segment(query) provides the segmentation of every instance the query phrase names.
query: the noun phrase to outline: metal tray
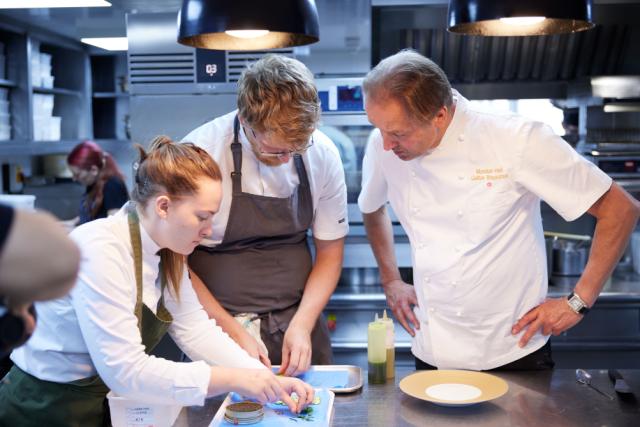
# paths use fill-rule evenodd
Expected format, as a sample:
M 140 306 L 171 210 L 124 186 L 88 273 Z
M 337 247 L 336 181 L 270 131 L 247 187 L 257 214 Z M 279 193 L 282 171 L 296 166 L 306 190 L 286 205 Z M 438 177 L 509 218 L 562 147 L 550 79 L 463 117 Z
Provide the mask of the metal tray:
M 343 388 L 337 388 L 329 387 L 328 389 L 337 394 L 351 393 L 359 389 L 363 386 L 363 377 L 362 368 L 354 365 L 312 365 L 309 369 L 309 371 L 346 371 L 348 374 L 348 378 L 347 385 Z M 279 365 L 272 366 L 273 371 L 278 371 Z
M 349 375 L 347 385 L 343 388 L 328 388 L 336 394 L 350 393 L 360 389 L 363 385 L 363 375 L 362 370 L 359 366 L 351 365 L 312 365 L 309 370 L 312 371 L 347 371 Z

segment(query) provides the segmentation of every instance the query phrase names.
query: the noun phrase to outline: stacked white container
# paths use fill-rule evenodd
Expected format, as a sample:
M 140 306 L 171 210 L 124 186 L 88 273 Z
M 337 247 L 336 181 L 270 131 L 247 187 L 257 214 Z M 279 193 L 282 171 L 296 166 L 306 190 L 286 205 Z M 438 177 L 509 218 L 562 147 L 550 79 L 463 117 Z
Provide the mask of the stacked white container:
M 59 140 L 61 136 L 61 117 L 53 116 L 54 100 L 54 95 L 48 94 L 34 94 L 33 99 L 34 127 L 34 139 L 47 141 L 52 140 Z
M 32 86 L 36 87 L 53 88 L 54 78 L 52 71 L 52 55 L 47 53 L 40 52 L 40 44 L 34 41 L 32 45 L 32 53 L 30 58 L 31 72 L 31 78 Z
M 44 94 L 34 94 L 33 100 L 34 104 L 33 112 L 34 140 L 46 141 L 61 140 L 61 117 L 53 116 L 54 100 L 54 95 Z M 52 74 L 52 55 L 47 53 L 40 52 L 40 46 L 37 42 L 33 42 L 32 46 L 31 65 L 31 72 L 32 86 L 51 89 L 54 84 L 54 77 Z
M 11 133 L 10 110 L 10 102 L 8 98 L 9 94 L 9 89 L 5 88 L 0 88 L 0 141 L 9 140 L 11 139 Z
M 54 84 L 54 77 L 52 73 L 52 55 L 45 53 L 39 53 L 39 73 L 40 85 L 44 88 L 53 88 Z

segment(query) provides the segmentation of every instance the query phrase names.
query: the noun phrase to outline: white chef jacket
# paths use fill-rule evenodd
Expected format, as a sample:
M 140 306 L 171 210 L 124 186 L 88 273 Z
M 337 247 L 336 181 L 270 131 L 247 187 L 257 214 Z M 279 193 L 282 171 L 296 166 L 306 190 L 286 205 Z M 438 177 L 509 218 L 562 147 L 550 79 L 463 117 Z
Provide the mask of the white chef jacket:
M 454 116 L 439 146 L 431 152 L 405 163 L 389 151 L 385 151 L 379 130 L 371 138 L 364 157 L 362 190 L 358 202 L 362 212 L 371 213 L 389 201 L 408 235 L 411 244 L 414 283 L 419 306 L 413 309 L 421 324 L 412 343 L 412 352 L 417 358 L 440 368 L 487 370 L 512 362 L 540 348 L 549 338 L 537 333 L 523 349 L 517 346 L 521 334 L 512 337 L 511 328 L 521 316 L 545 300 L 547 289 L 546 257 L 539 201 L 543 199 L 567 221 L 576 219 L 588 210 L 611 186 L 611 179 L 594 165 L 583 158 L 544 124 L 527 120 L 517 115 L 491 114 L 471 110 L 467 100 L 454 91 L 457 104 Z
M 344 237 L 348 232 L 347 207 L 347 195 L 343 169 L 338 150 L 327 136 L 317 130 L 312 135 L 314 143 L 302 156 L 310 184 L 314 213 L 311 229 L 315 238 L 322 240 L 334 240 Z M 233 127 L 236 110 L 200 126 L 184 137 L 183 142 L 191 142 L 207 151 L 220 167 L 223 178 L 223 194 L 219 212 L 213 217 L 212 238 L 203 240 L 203 245 L 214 246 L 222 241 L 228 220 L 232 197 L 232 182 L 229 175 L 234 169 L 232 153 L 230 147 L 234 137 Z M 299 184 L 299 178 L 293 161 L 274 167 L 265 165 L 258 160 L 253 152 L 241 126 L 238 138 L 242 146 L 242 190 L 247 193 L 282 198 L 290 196 Z
M 10 357 L 19 368 L 42 380 L 57 382 L 68 382 L 98 374 L 110 389 L 122 396 L 149 402 L 188 405 L 202 405 L 206 396 L 211 374 L 210 365 L 244 368 L 265 368 L 262 364 L 243 350 L 209 318 L 199 302 L 188 277 L 186 266 L 180 289 L 179 302 L 168 288 L 164 293 L 166 307 L 174 318 L 168 333 L 178 345 L 194 362 L 182 363 L 171 361 L 146 354 L 135 316 L 136 287 L 132 248 L 125 205 L 120 211 L 110 217 L 89 222 L 75 229 L 70 235 L 81 249 L 82 259 L 77 283 L 69 295 L 59 299 L 35 303 L 38 319 L 38 324 L 32 337 L 25 345 L 13 351 Z M 143 303 L 155 313 L 160 295 L 158 246 L 140 225 L 143 254 Z

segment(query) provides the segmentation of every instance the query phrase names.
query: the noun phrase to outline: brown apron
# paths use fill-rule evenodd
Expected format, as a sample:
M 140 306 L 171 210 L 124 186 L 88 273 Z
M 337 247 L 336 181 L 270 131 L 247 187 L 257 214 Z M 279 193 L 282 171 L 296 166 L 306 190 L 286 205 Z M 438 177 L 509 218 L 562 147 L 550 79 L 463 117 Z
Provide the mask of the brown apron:
M 239 122 L 237 116 L 234 123 L 234 140 L 231 147 L 235 169 L 231 174 L 233 192 L 228 221 L 222 242 L 214 247 L 199 246 L 189 258 L 189 266 L 201 279 L 212 294 L 231 315 L 249 312 L 258 314 L 261 319 L 261 337 L 269 352 L 269 358 L 273 364 L 280 364 L 284 334 L 300 303 L 312 265 L 312 260 L 306 234 L 313 221 L 313 202 L 308 178 L 302 157 L 296 154 L 293 158 L 300 183 L 290 197 L 281 198 L 250 194 L 242 191 L 242 147 L 238 139 Z M 332 360 L 331 344 L 326 323 L 321 314 L 311 334 L 313 364 L 330 364 Z
M 111 425 L 106 396 L 109 390 L 98 375 L 66 383 L 60 383 L 41 380 L 14 366 L 3 379 L 0 388 L 0 426 L 23 427 L 102 427 Z M 129 213 L 129 227 L 133 250 L 137 293 L 136 298 L 135 313 L 146 353 L 151 352 L 165 334 L 173 319 L 164 305 L 164 291 L 166 280 L 161 268 L 162 294 L 157 307 L 156 315 L 142 302 L 142 249 L 138 218 L 131 203 Z

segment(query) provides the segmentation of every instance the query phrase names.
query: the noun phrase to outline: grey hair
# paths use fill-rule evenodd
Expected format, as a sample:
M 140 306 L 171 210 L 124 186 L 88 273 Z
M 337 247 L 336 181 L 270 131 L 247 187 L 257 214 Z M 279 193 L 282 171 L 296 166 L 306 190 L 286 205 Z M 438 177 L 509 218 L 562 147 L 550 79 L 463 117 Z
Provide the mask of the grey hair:
M 367 74 L 362 85 L 366 97 L 382 100 L 389 98 L 399 101 L 411 117 L 418 120 L 431 120 L 442 107 L 451 107 L 453 100 L 452 90 L 449 82 L 443 70 L 434 62 L 411 49 L 405 49 L 383 60 Z

